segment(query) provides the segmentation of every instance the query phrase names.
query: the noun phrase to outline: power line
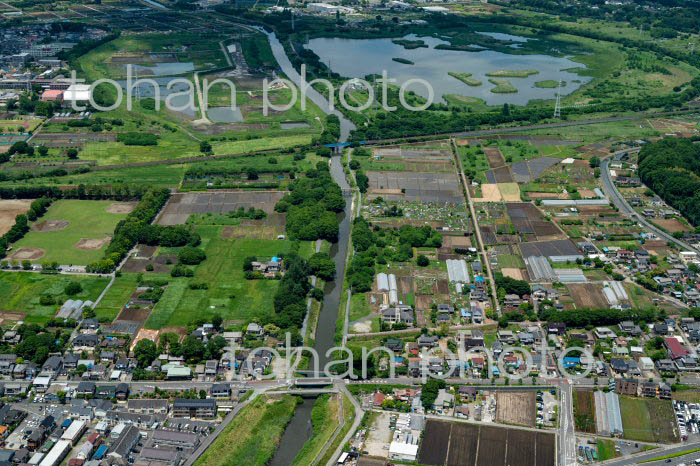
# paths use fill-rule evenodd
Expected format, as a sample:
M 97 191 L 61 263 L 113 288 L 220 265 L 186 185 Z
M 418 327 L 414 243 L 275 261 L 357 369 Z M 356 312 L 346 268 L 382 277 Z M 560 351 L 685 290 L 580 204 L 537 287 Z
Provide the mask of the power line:
M 561 88 L 562 82 L 563 81 L 559 80 L 557 91 L 556 100 L 553 118 L 558 119 L 562 118 L 561 117 Z

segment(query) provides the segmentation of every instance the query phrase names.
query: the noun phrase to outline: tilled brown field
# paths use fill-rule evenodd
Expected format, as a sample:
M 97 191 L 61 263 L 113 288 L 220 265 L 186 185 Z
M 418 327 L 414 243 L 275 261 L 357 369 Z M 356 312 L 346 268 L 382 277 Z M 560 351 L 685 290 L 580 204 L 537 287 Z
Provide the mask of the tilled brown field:
M 419 464 L 438 466 L 555 466 L 554 434 L 501 427 L 432 420 L 427 421 L 417 460 Z
M 577 307 L 598 308 L 603 308 L 609 306 L 609 304 L 602 292 L 602 287 L 598 284 L 568 284 L 567 286 L 571 295 L 575 302 Z
M 507 424 L 514 424 L 534 427 L 535 423 L 535 392 L 530 391 L 526 392 L 497 392 L 497 398 L 496 417 L 497 421 Z

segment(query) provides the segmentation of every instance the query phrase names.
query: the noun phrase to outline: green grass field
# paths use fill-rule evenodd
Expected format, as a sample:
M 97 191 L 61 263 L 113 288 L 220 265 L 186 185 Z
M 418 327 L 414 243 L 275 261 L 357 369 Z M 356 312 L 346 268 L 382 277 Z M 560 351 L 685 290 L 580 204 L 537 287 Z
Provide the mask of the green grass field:
M 498 265 L 502 268 L 522 268 L 525 266 L 523 260 L 520 255 L 510 254 L 504 254 L 498 256 Z
M 355 416 L 355 409 L 353 405 L 345 394 L 342 394 L 343 400 L 343 416 L 346 421 L 334 439 L 323 458 L 317 464 L 327 464 L 347 433 L 351 428 L 353 424 L 350 420 Z
M 138 285 L 137 280 L 137 274 L 129 273 L 125 273 L 115 279 L 115 281 L 105 295 L 99 304 L 95 309 L 97 318 L 111 321 L 117 316 L 132 294 Z
M 264 466 L 272 459 L 286 426 L 291 419 L 297 403 L 297 398 L 289 395 L 284 395 L 278 398 L 261 396 L 253 401 L 240 412 L 213 443 L 195 463 L 196 466 Z
M 44 256 L 34 262 L 55 261 L 63 265 L 86 265 L 101 258 L 107 243 L 99 249 L 89 250 L 75 248 L 81 239 L 101 239 L 112 235 L 116 224 L 128 215 L 111 213 L 106 210 L 115 201 L 71 200 L 59 200 L 52 205 L 43 217 L 36 221 L 40 223 L 49 220 L 64 220 L 68 222 L 67 227 L 61 230 L 41 232 L 37 231 L 30 231 L 20 240 L 13 245 L 13 251 L 23 248 L 39 248 L 45 251 Z
M 43 323 L 53 318 L 60 306 L 58 304 L 47 306 L 41 305 L 39 301 L 42 295 L 51 295 L 58 301 L 64 301 L 69 298 L 64 294 L 64 287 L 72 281 L 78 281 L 84 290 L 76 296 L 70 297 L 74 299 L 89 300 L 94 301 L 106 286 L 109 280 L 104 278 L 89 276 L 47 275 L 28 272 L 0 272 L 0 310 L 7 312 L 15 312 L 27 314 L 24 318 L 25 322 Z
M 678 441 L 675 429 L 675 420 L 670 400 L 647 399 L 633 398 L 625 396 L 620 396 L 620 407 L 622 418 L 624 435 L 624 439 L 660 443 L 672 443 Z
M 351 298 L 351 303 L 349 320 L 352 322 L 368 315 L 371 313 L 371 309 L 367 301 L 366 296 L 363 292 L 358 294 L 353 294 Z
M 147 328 L 158 329 L 167 326 L 185 326 L 196 318 L 207 318 L 217 314 L 221 315 L 224 319 L 249 320 L 257 316 L 273 314 L 273 299 L 279 283 L 277 280 L 245 280 L 242 268 L 243 260 L 249 256 L 267 257 L 287 253 L 294 244 L 288 240 L 271 240 L 256 238 L 222 238 L 223 226 L 200 225 L 196 228 L 202 237 L 202 246 L 208 258 L 196 268 L 194 278 L 176 278 L 172 279 L 161 299 L 155 307 L 146 324 Z M 209 290 L 192 290 L 187 286 L 190 281 L 209 283 Z M 300 255 L 307 257 L 311 254 L 312 242 L 303 242 L 299 251 Z
M 611 440 L 597 440 L 598 460 L 603 461 L 621 456 L 620 454 L 615 451 L 615 443 Z

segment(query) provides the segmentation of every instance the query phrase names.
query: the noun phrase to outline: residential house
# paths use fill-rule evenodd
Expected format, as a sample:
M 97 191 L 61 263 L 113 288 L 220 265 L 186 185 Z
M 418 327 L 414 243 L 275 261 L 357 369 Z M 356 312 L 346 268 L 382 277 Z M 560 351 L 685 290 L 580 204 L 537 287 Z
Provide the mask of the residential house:
M 138 443 L 141 437 L 139 429 L 133 425 L 128 425 L 121 433 L 117 439 L 111 446 L 108 455 L 127 460 L 130 454 Z
M 385 323 L 391 324 L 402 323 L 409 325 L 413 325 L 414 319 L 412 308 L 410 306 L 402 305 L 397 305 L 397 306 L 385 308 L 386 309 L 381 310 L 382 320 Z
M 690 354 L 688 350 L 684 347 L 678 339 L 671 337 L 666 337 L 664 340 L 664 344 L 667 350 L 670 359 L 675 360 L 682 358 Z
M 417 344 L 420 349 L 424 348 L 429 349 L 434 347 L 438 345 L 439 341 L 439 337 L 435 335 L 421 335 L 417 340 Z
M 670 359 L 663 359 L 656 361 L 656 367 L 659 372 L 663 373 L 676 372 L 677 370 L 676 366 L 672 360 Z
M 551 322 L 547 323 L 547 330 L 550 335 L 554 334 L 555 335 L 565 336 L 566 334 L 566 324 L 561 322 Z
M 471 402 L 475 400 L 478 394 L 478 390 L 474 387 L 465 385 L 460 385 L 458 389 L 458 393 L 463 401 L 467 400 Z
M 510 330 L 499 330 L 497 333 L 497 337 L 499 342 L 506 344 L 514 344 L 516 340 L 515 334 Z
M 232 394 L 232 390 L 230 384 L 224 383 L 216 383 L 211 385 L 210 394 L 212 398 L 221 399 L 230 399 Z
M 659 397 L 662 399 L 671 399 L 672 397 L 672 389 L 670 385 L 664 382 L 662 382 L 659 386 Z
M 634 336 L 640 336 L 642 333 L 641 328 L 632 321 L 622 321 L 618 326 L 619 330 L 623 333 L 628 334 Z
M 615 386 L 615 393 L 625 395 L 633 396 L 637 396 L 638 390 L 638 381 L 634 379 L 621 379 L 616 379 Z
M 657 395 L 658 388 L 658 384 L 655 382 L 643 382 L 641 390 L 642 396 L 647 397 L 655 398 Z
M 529 332 L 521 332 L 518 334 L 518 338 L 521 345 L 532 345 L 535 343 L 535 339 L 533 334 Z
M 83 381 L 78 384 L 76 390 L 76 394 L 80 396 L 90 397 L 94 396 L 96 390 L 96 386 L 94 382 L 87 381 Z
M 484 347 L 484 335 L 482 331 L 474 329 L 475 330 L 468 330 L 463 333 L 464 345 L 467 350 L 478 347 Z
M 77 350 L 91 350 L 97 347 L 99 343 L 99 339 L 98 335 L 94 334 L 78 334 L 72 342 L 72 347 Z
M 253 322 L 254 323 L 250 323 L 247 327 L 246 334 L 254 337 L 258 337 L 263 336 L 264 332 L 262 327 L 258 324 Z
M 42 373 L 53 377 L 58 376 L 62 370 L 63 366 L 63 361 L 61 357 L 56 355 L 52 355 L 44 363 L 42 367 Z
M 628 365 L 625 359 L 619 358 L 612 358 L 610 362 L 611 369 L 616 373 L 622 375 L 626 374 L 628 370 Z

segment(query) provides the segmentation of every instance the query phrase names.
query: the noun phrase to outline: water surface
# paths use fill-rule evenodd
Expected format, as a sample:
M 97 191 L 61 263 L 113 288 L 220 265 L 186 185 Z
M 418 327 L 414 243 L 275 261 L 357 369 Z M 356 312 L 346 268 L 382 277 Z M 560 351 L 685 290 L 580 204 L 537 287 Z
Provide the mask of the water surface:
M 534 54 L 510 54 L 492 50 L 468 51 L 434 49 L 438 44 L 450 44 L 438 38 L 409 35 L 403 38 L 410 40 L 421 39 L 430 47 L 424 48 L 408 49 L 393 43 L 391 39 L 314 38 L 306 46 L 319 56 L 321 60 L 342 76 L 350 78 L 362 78 L 370 74 L 381 74 L 383 70 L 400 85 L 410 79 L 417 78 L 427 81 L 434 89 L 434 101 L 439 102 L 446 93 L 481 98 L 491 105 L 507 103 L 522 105 L 533 99 L 554 99 L 557 89 L 536 88 L 533 83 L 544 80 L 564 80 L 571 84 L 561 91 L 563 95 L 573 92 L 592 78 L 561 70 L 572 68 L 584 68 L 581 64 L 573 61 L 568 58 Z M 538 74 L 523 78 L 506 78 L 518 89 L 518 93 L 508 94 L 497 94 L 490 92 L 495 86 L 489 82 L 486 73 L 501 70 L 522 70 L 527 69 L 539 70 Z M 477 87 L 469 86 L 448 75 L 449 71 L 470 73 L 484 84 Z M 524 42 L 528 38 L 500 33 L 484 33 L 495 38 Z M 407 88 L 427 98 L 428 92 L 424 85 L 411 85 Z M 412 61 L 414 65 L 395 62 L 391 58 L 402 58 Z M 581 83 L 573 83 L 576 78 Z

